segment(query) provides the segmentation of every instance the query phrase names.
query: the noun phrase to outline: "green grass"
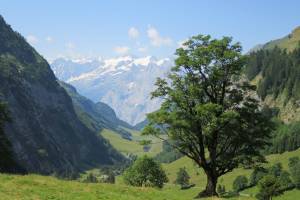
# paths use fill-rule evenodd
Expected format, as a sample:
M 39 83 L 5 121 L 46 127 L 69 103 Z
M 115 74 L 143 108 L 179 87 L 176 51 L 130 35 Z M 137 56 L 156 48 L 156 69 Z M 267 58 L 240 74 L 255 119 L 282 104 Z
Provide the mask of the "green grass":
M 164 164 L 163 166 L 168 176 L 171 184 L 176 178 L 176 173 L 180 167 L 185 167 L 191 177 L 191 182 L 196 184 L 196 187 L 199 187 L 198 191 L 205 188 L 206 182 L 206 177 L 202 169 L 199 169 L 191 160 L 186 157 L 183 157 L 169 164 Z M 276 154 L 267 156 L 268 162 L 265 167 L 267 167 L 279 162 L 281 162 L 284 170 L 288 170 L 288 161 L 290 157 L 300 156 L 300 149 L 290 152 L 286 152 L 282 154 Z M 250 173 L 251 175 L 252 170 L 248 170 L 240 168 L 238 168 L 227 174 L 223 176 L 219 179 L 219 184 L 225 185 L 227 191 L 232 189 L 232 184 L 235 178 L 240 175 L 246 175 L 249 179 Z M 255 195 L 257 192 L 257 188 L 254 187 L 242 192 L 243 194 L 256 196 Z M 300 200 L 299 191 L 297 191 L 296 194 Z M 295 192 L 290 192 L 291 197 Z
M 132 135 L 132 141 L 122 138 L 119 134 L 107 129 L 104 129 L 100 134 L 109 141 L 112 145 L 114 147 L 119 151 L 124 154 L 130 154 L 128 153 L 134 154 L 140 156 L 140 155 L 144 155 L 146 154 L 150 156 L 154 156 L 160 152 L 162 151 L 162 143 L 159 139 L 152 137 L 148 137 L 142 136 L 141 137 L 140 132 L 133 130 L 127 129 Z M 142 140 L 151 140 L 152 142 L 150 150 L 148 152 L 144 152 L 143 147 L 143 146 L 139 144 L 140 143 L 138 142 Z
M 180 167 L 185 167 L 190 175 L 191 177 L 191 182 L 196 184 L 199 187 L 204 188 L 206 183 L 206 177 L 203 171 L 196 166 L 191 160 L 186 157 L 183 157 L 169 164 L 164 164 L 163 166 L 170 180 L 170 182 L 174 182 L 176 175 L 177 172 Z M 290 152 L 286 152 L 282 154 L 276 154 L 267 156 L 267 161 L 269 162 L 266 164 L 266 168 L 267 167 L 274 164 L 278 162 L 281 162 L 284 170 L 288 170 L 288 161 L 290 157 L 299 156 L 300 158 L 300 149 L 298 149 L 298 150 Z M 230 189 L 232 188 L 232 184 L 236 176 L 243 175 L 249 177 L 252 171 L 253 170 L 248 170 L 240 168 L 238 168 L 227 174 L 223 176 L 219 179 L 219 183 L 226 186 L 226 189 Z
M 132 153 L 143 152 L 143 146 L 141 145 L 136 141 L 130 141 L 123 138 L 118 134 L 110 130 L 106 129 L 104 129 L 101 133 L 101 135 L 109 141 L 113 147 L 114 147 L 119 151 L 122 153 Z
M 60 180 L 53 177 L 36 175 L 27 175 L 23 176 L 15 175 L 0 174 L 0 199 L 3 200 L 191 200 L 204 188 L 206 181 L 204 173 L 187 158 L 184 157 L 169 164 L 164 164 L 163 166 L 170 180 L 162 190 L 151 188 L 144 188 L 132 187 L 124 185 L 121 177 L 117 177 L 117 184 L 88 183 L 84 183 L 77 181 L 70 181 Z M 173 184 L 176 176 L 176 173 L 180 167 L 186 167 L 191 177 L 191 182 L 196 183 L 195 187 L 188 190 L 180 190 L 179 187 Z M 270 163 L 266 165 L 271 165 L 277 162 L 282 162 L 284 170 L 288 168 L 287 164 L 290 157 L 296 156 L 300 156 L 300 148 L 298 150 L 281 154 L 271 155 L 266 158 Z M 249 177 L 251 170 L 237 169 L 232 172 L 219 179 L 221 184 L 225 185 L 227 190 L 231 188 L 232 183 L 235 177 L 239 175 L 245 175 Z M 254 197 L 258 189 L 254 187 L 241 192 L 243 196 L 232 198 L 226 198 L 229 200 L 254 200 Z M 273 199 L 277 200 L 295 200 L 300 198 L 300 190 L 293 190 L 284 193 L 284 194 Z M 207 198 L 206 200 L 216 200 L 219 198 Z
M 271 49 L 277 46 L 283 49 L 288 49 L 286 50 L 291 51 L 297 48 L 298 47 L 298 43 L 300 40 L 300 27 L 296 27 L 288 36 L 275 40 L 271 41 L 265 45 L 267 46 L 263 47 L 266 49 Z

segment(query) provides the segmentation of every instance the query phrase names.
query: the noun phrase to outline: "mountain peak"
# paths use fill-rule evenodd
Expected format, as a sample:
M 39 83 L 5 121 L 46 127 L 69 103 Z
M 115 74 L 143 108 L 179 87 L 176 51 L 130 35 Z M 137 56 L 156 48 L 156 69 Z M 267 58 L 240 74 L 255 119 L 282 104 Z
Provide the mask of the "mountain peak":
M 120 57 L 105 60 L 98 66 L 92 70 L 87 72 L 81 73 L 76 76 L 72 76 L 64 80 L 76 87 L 79 93 L 89 98 L 95 102 L 101 101 L 107 104 L 113 108 L 119 118 L 131 124 L 135 124 L 141 121 L 145 118 L 145 114 L 155 110 L 160 106 L 160 100 L 150 100 L 150 94 L 154 89 L 154 84 L 157 77 L 165 77 L 166 74 L 170 69 L 173 63 L 171 58 L 158 59 L 153 56 L 138 57 L 128 56 L 124 56 Z M 71 66 L 65 67 L 59 65 L 64 72 L 72 70 L 76 65 L 74 64 L 72 69 Z M 52 64 L 52 68 L 57 72 L 58 63 L 55 65 Z M 55 72 L 59 79 L 61 79 L 60 73 Z

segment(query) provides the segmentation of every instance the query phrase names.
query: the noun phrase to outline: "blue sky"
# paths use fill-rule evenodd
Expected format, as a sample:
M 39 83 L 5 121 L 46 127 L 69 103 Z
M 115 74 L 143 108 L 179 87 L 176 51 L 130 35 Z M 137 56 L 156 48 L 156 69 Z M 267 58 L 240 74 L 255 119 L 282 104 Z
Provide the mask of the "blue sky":
M 172 55 L 180 42 L 189 37 L 196 34 L 210 34 L 214 37 L 233 36 L 234 40 L 242 43 L 245 51 L 257 44 L 266 42 L 286 35 L 296 27 L 300 25 L 300 1 L 294 0 L 212 0 L 208 1 L 200 0 L 108 0 L 28 0 L 24 1 L 18 0 L 0 0 L 1 5 L 0 13 L 12 27 L 23 35 L 41 54 L 50 59 L 60 56 L 79 57 L 96 57 L 100 56 L 106 58 L 126 54 L 130 54 L 139 56 L 150 55 L 161 57 Z

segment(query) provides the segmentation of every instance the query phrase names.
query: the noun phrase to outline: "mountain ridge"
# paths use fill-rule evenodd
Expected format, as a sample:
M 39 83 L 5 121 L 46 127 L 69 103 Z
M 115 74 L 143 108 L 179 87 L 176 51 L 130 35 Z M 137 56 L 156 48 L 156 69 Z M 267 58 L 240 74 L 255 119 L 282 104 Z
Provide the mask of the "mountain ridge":
M 20 34 L 14 31 L 4 20 L 0 15 L 0 94 L 1 92 L 0 100 L 8 103 L 8 106 L 13 122 L 6 124 L 5 133 L 11 143 L 16 157 L 16 161 L 30 173 L 52 174 L 54 173 L 62 175 L 62 176 L 78 172 L 87 168 L 102 165 L 112 165 L 118 161 L 122 162 L 125 158 L 110 146 L 110 144 L 105 140 L 88 129 L 78 118 L 73 108 L 72 101 L 63 88 L 59 85 L 55 76 L 46 60 L 35 51 Z
M 144 120 L 146 114 L 155 110 L 159 107 L 161 100 L 156 99 L 152 101 L 150 94 L 155 88 L 154 84 L 157 77 L 165 77 L 173 64 L 173 58 L 168 58 L 158 59 L 152 56 L 140 57 L 123 56 L 121 57 L 98 61 L 100 66 L 92 70 L 75 77 L 70 76 L 63 81 L 67 82 L 75 87 L 81 95 L 85 96 L 95 102 L 104 102 L 114 109 L 118 117 L 123 120 L 132 125 L 134 125 Z M 54 71 L 57 67 L 58 63 L 54 61 L 51 66 Z M 65 77 L 60 77 L 60 75 L 56 74 L 61 81 Z M 84 67 L 84 63 L 80 64 Z M 74 66 L 78 64 L 75 63 Z

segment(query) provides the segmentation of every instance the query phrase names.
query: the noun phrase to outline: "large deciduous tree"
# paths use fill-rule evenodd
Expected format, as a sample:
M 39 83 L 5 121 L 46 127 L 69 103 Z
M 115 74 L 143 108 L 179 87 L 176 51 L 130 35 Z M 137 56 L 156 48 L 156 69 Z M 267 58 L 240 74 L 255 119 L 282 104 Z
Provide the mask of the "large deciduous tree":
M 167 79 L 158 78 L 156 84 L 157 88 L 152 94 L 152 98 L 162 98 L 163 102 L 159 110 L 152 113 L 148 114 L 149 124 L 143 129 L 143 134 L 148 135 L 154 135 L 162 139 L 167 138 L 161 134 L 167 134 L 168 138 L 177 142 L 172 146 L 194 161 L 197 165 L 203 169 L 207 176 L 207 186 L 197 197 L 201 197 L 217 195 L 216 188 L 218 178 L 242 164 L 249 166 L 254 163 L 263 161 L 264 159 L 260 151 L 267 143 L 272 126 L 271 121 L 262 113 L 257 100 L 253 96 L 255 88 L 246 82 L 241 75 L 245 63 L 246 57 L 241 54 L 242 49 L 239 43 L 232 43 L 231 37 L 224 37 L 220 40 L 211 38 L 210 36 L 199 35 L 193 37 L 183 44 L 182 48 L 177 49 L 176 54 L 175 66 L 172 69 Z

